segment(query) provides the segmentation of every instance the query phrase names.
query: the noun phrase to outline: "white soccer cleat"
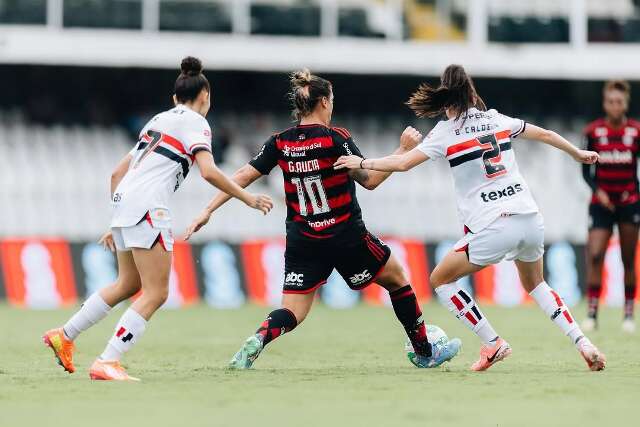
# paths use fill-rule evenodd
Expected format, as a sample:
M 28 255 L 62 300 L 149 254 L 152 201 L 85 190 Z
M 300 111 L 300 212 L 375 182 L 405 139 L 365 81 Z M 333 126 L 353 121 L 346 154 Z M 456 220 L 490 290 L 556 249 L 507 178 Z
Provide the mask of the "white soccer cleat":
M 623 320 L 622 327 L 622 331 L 626 333 L 631 334 L 635 333 L 636 329 L 636 325 L 634 320 L 635 319 L 629 318 Z
M 587 317 L 582 321 L 581 328 L 584 332 L 592 332 L 597 329 L 597 322 L 595 318 Z
M 598 348 L 594 345 L 585 337 L 581 340 L 579 344 L 578 349 L 581 355 L 584 359 L 588 366 L 590 370 L 595 371 L 600 371 L 605 369 L 606 363 L 606 358 L 604 353 L 600 352 Z

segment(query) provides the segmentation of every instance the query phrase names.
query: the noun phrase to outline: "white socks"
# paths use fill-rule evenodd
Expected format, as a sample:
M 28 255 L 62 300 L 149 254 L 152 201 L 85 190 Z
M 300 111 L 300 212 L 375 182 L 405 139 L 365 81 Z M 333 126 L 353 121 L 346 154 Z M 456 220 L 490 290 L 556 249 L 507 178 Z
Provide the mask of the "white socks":
M 476 334 L 482 341 L 485 345 L 494 345 L 496 339 L 498 335 L 476 305 L 475 301 L 464 291 L 456 283 L 438 286 L 435 290 L 440 302 L 444 305 L 460 320 Z
M 130 350 L 137 341 L 143 334 L 145 330 L 147 321 L 133 309 L 129 308 L 125 312 L 120 319 L 116 327 L 114 335 L 110 340 L 100 358 L 103 360 L 114 361 L 119 361 L 124 353 Z
M 573 318 L 561 297 L 545 282 L 541 282 L 534 290 L 530 292 L 531 297 L 534 299 L 544 312 L 571 340 L 576 345 L 584 335 L 579 326 Z
M 79 311 L 70 318 L 63 328 L 66 337 L 71 340 L 75 340 L 80 333 L 88 329 L 107 316 L 111 309 L 111 308 L 101 297 L 97 291 L 89 297 L 82 305 Z

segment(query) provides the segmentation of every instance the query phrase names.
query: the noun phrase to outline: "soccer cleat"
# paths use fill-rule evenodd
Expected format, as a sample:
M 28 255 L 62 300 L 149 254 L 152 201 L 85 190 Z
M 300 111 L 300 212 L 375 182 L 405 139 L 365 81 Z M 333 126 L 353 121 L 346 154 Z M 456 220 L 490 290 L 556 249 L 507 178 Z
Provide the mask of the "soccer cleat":
M 408 358 L 412 364 L 419 368 L 435 368 L 452 359 L 457 355 L 462 345 L 461 340 L 457 338 L 454 338 L 446 342 L 439 341 L 435 343 L 431 344 L 432 350 L 432 355 L 428 357 L 415 353 L 412 347 L 407 353 Z M 410 342 L 407 347 L 409 350 Z
M 587 364 L 590 370 L 595 371 L 600 371 L 605 369 L 606 363 L 606 358 L 604 354 L 600 352 L 596 346 L 591 343 L 588 339 L 582 339 L 579 345 L 579 351 L 582 356 Z
M 631 334 L 635 333 L 636 329 L 636 326 L 635 322 L 633 318 L 626 318 L 623 320 L 622 327 L 622 331 Z
M 597 329 L 597 321 L 595 318 L 591 317 L 587 317 L 582 321 L 581 328 L 584 332 L 591 332 Z
M 89 372 L 90 378 L 93 380 L 118 381 L 140 381 L 140 379 L 128 375 L 125 369 L 121 366 L 119 361 L 105 361 L 97 358 L 92 365 Z
M 42 338 L 45 345 L 52 349 L 59 365 L 63 367 L 66 372 L 75 373 L 75 368 L 73 362 L 73 354 L 75 347 L 73 341 L 67 339 L 62 328 L 58 328 L 47 331 Z
M 509 343 L 499 337 L 494 346 L 490 346 L 484 345 L 481 347 L 479 360 L 472 364 L 470 368 L 473 371 L 482 371 L 486 370 L 496 363 L 503 360 L 512 354 L 512 350 Z
M 250 369 L 264 347 L 262 341 L 257 335 L 255 335 L 248 338 L 238 352 L 232 358 L 228 365 L 229 369 L 240 370 Z

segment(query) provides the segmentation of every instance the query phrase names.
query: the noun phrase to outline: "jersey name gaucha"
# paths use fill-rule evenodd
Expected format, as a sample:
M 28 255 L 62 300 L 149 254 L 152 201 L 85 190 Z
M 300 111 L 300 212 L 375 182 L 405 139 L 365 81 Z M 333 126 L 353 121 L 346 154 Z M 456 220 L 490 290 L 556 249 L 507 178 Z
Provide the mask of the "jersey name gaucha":
M 320 170 L 320 165 L 318 159 L 313 160 L 296 162 L 292 161 L 287 162 L 287 166 L 290 173 L 301 173 L 315 171 Z
M 488 203 L 490 201 L 495 201 L 505 197 L 509 197 L 515 195 L 515 194 L 523 191 L 522 185 L 518 183 L 519 184 L 511 185 L 501 190 L 493 191 L 488 193 L 482 192 L 480 195 L 484 203 Z

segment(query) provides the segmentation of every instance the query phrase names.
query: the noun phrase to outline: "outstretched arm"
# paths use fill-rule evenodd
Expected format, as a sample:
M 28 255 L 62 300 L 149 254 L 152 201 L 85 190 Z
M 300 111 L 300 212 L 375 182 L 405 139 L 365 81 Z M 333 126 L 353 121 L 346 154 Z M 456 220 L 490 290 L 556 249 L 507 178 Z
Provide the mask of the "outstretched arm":
M 400 148 L 391 155 L 382 158 L 374 159 L 365 159 L 361 157 L 353 155 L 340 157 L 334 165 L 334 169 L 351 169 L 353 174 L 369 174 L 375 177 L 376 180 L 384 181 L 392 172 L 401 171 L 406 171 L 429 159 L 429 157 L 421 151 L 415 148 L 422 139 L 421 133 L 412 127 L 407 127 L 400 138 L 401 144 Z M 372 170 L 377 172 L 370 173 L 363 170 Z
M 187 241 L 191 236 L 192 234 L 200 230 L 203 226 L 207 224 L 213 212 L 230 200 L 232 196 L 222 191 L 212 199 L 198 217 L 192 223 L 187 230 L 185 238 Z M 241 188 L 245 188 L 247 187 L 263 175 L 251 165 L 247 164 L 236 171 L 231 178 L 231 181 Z
M 391 175 L 393 171 L 385 171 L 361 169 L 352 169 L 349 173 L 353 179 L 366 189 L 371 190 L 375 189 Z M 419 131 L 411 127 L 407 127 L 400 138 L 400 146 L 394 151 L 392 155 L 402 155 L 408 153 L 418 145 L 422 141 L 422 136 Z
M 592 151 L 582 150 L 576 147 L 563 137 L 553 131 L 549 130 L 527 123 L 526 128 L 522 134 L 523 138 L 535 140 L 550 145 L 567 153 L 578 162 L 586 164 L 593 164 L 597 162 L 599 158 L 598 154 Z

